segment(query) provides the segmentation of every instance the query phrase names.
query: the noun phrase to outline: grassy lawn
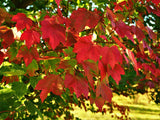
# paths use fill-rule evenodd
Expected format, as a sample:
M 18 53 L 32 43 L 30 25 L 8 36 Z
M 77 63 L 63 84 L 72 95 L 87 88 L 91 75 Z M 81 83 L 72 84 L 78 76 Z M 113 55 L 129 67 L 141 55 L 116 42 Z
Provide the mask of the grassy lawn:
M 135 99 L 130 99 L 129 97 L 119 96 L 115 95 L 113 98 L 113 101 L 117 102 L 120 105 L 124 105 L 129 107 L 130 109 L 129 117 L 133 120 L 160 120 L 160 105 L 157 105 L 153 102 L 148 99 L 147 95 L 139 95 L 141 94 L 137 95 Z M 77 107 L 75 107 L 75 110 L 71 113 L 74 113 L 75 117 L 81 118 L 83 120 L 116 120 L 116 118 L 112 118 L 111 115 L 112 114 L 107 113 L 103 115 L 100 113 L 96 113 L 96 114 L 89 112 L 85 112 L 85 111 L 80 109 Z M 115 111 L 114 114 L 119 114 L 118 111 Z

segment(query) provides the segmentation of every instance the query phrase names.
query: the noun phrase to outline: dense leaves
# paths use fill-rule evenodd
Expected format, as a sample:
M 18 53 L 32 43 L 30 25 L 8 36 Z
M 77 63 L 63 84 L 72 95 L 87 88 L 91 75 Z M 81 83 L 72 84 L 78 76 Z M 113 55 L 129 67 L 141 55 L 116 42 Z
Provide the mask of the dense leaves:
M 43 90 L 42 91 L 40 95 L 40 97 L 42 101 L 43 102 L 47 96 L 49 92 L 52 92 L 56 95 L 61 95 L 63 90 L 63 80 L 59 77 L 61 76 L 55 75 L 52 74 L 52 75 L 45 76 L 45 78 L 39 81 L 35 88 L 35 89 L 39 90 Z
M 74 119 L 69 110 L 73 109 L 73 104 L 77 105 L 93 112 L 106 112 L 103 106 L 107 105 L 112 113 L 112 109 L 115 104 L 112 100 L 113 92 L 119 95 L 131 96 L 138 93 L 146 93 L 151 91 L 151 98 L 157 103 L 159 103 L 159 97 L 160 61 L 159 48 L 160 50 L 160 35 L 159 30 L 160 2 L 157 0 L 127 0 L 121 1 L 95 0 L 91 1 L 81 0 L 48 0 L 29 0 L 27 3 L 20 0 L 4 2 L 1 6 L 7 5 L 7 11 L 0 7 L 0 97 L 0 115 L 0 119 L 36 119 L 39 117 L 47 116 L 47 118 L 54 119 L 61 117 L 65 113 L 65 120 Z M 90 100 L 89 109 L 84 102 Z M 18 6 L 21 2 L 22 6 Z M 94 103 L 97 107 L 93 107 Z M 123 114 L 121 118 L 123 119 Z

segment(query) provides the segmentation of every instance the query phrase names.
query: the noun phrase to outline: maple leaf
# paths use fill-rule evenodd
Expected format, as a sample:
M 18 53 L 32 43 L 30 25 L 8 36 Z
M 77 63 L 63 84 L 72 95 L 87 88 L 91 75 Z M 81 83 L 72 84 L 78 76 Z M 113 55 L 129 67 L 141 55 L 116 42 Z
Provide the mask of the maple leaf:
M 4 53 L 0 51 L 0 66 L 3 62 L 4 58 Z
M 11 83 L 17 81 L 19 81 L 18 76 L 3 76 L 1 83 L 4 83 L 5 81 L 5 84 Z
M 117 2 L 114 3 L 115 7 L 114 8 L 114 12 L 117 12 L 118 10 L 123 11 L 124 5 L 128 4 L 126 3 L 128 2 L 124 1 L 122 2 L 121 2 L 117 4 Z
M 120 21 L 115 22 L 115 28 L 114 28 L 117 33 L 118 33 L 121 38 L 122 36 L 122 38 L 126 36 L 134 43 L 133 35 L 132 34 L 130 26 L 126 25 L 123 21 L 120 20 Z
M 104 81 L 100 82 L 98 82 L 96 90 L 96 97 L 99 97 L 101 95 L 103 99 L 109 102 L 111 102 L 113 96 L 112 93 L 111 89 L 106 85 Z
M 145 37 L 145 36 L 141 29 L 135 26 L 131 26 L 131 31 L 136 35 L 138 40 L 140 41 L 144 39 Z
M 126 48 L 122 43 L 122 42 L 118 40 L 118 38 L 112 35 L 112 37 L 117 44 L 125 50 Z
M 76 43 L 79 38 L 79 35 L 78 34 L 71 31 L 70 30 L 67 34 L 67 40 L 65 45 L 68 46 L 70 46 Z
M 86 75 L 91 86 L 94 91 L 94 82 L 93 78 L 95 75 L 94 76 L 94 72 L 97 73 L 98 73 L 98 67 L 96 63 L 94 62 L 84 61 L 82 64 L 82 65 L 84 69 L 85 75 Z
M 89 87 L 88 84 L 87 80 L 85 78 L 81 78 L 77 76 L 74 76 L 68 73 L 65 75 L 65 82 L 64 80 L 65 87 L 70 89 L 71 92 L 72 90 L 76 93 L 77 97 L 79 97 L 83 94 L 87 99 L 88 97 L 89 90 L 88 87 Z
M 44 77 L 44 79 L 41 79 L 38 83 L 35 88 L 37 90 L 42 90 L 41 94 L 40 95 L 41 101 L 43 102 L 46 98 L 49 92 L 51 92 L 56 95 L 61 95 L 63 91 L 63 82 L 62 78 L 58 75 L 51 74 L 49 75 Z
M 116 64 L 113 69 L 108 69 L 107 72 L 108 72 L 108 76 L 111 75 L 114 80 L 115 80 L 118 85 L 119 83 L 119 82 L 121 79 L 121 75 L 124 75 L 125 73 L 122 67 L 118 64 Z
M 4 21 L 8 23 L 8 21 L 9 23 L 12 17 L 12 15 L 7 12 L 4 8 L 0 8 L 0 26 Z
M 102 61 L 100 60 L 99 59 L 98 67 L 100 71 L 102 81 L 106 76 L 107 70 L 108 65 L 104 65 Z
M 107 13 L 106 11 L 106 15 L 111 22 L 112 26 L 115 26 L 115 22 L 116 16 L 108 7 L 106 7 Z
M 90 97 L 90 102 L 92 105 L 95 101 L 96 106 L 98 107 L 101 112 L 102 110 L 102 108 L 105 102 L 105 101 L 102 97 L 98 97 L 94 98 Z
M 44 19 L 41 23 L 42 27 L 41 26 L 42 34 L 43 39 L 49 38 L 49 43 L 53 50 L 58 46 L 60 42 L 64 44 L 65 42 L 65 28 L 59 24 L 57 24 L 53 18 L 48 18 Z
M 154 30 L 152 30 L 148 27 L 146 27 L 148 33 L 150 38 L 154 40 L 158 37 L 157 36 L 153 31 Z
M 100 17 L 97 12 L 98 11 L 91 12 L 93 11 L 88 11 L 87 9 L 83 8 L 78 8 L 78 10 L 73 11 L 71 15 L 70 20 L 71 21 L 70 26 L 75 29 L 76 32 L 80 32 L 84 30 L 85 26 L 89 26 L 91 29 L 95 27 L 98 23 L 100 19 Z
M 108 47 L 106 46 L 104 47 L 103 47 L 101 51 L 102 58 L 103 59 L 99 60 L 98 66 L 101 73 L 101 80 L 102 80 L 106 77 L 108 77 L 108 73 L 107 73 L 111 66 L 111 69 L 114 69 L 115 66 L 120 63 L 122 64 L 122 57 L 117 47 L 117 46 Z
M 22 56 L 27 67 L 30 63 L 31 63 L 33 59 L 38 60 L 39 60 L 39 54 L 36 48 L 34 47 L 33 47 L 29 49 L 25 46 L 21 46 L 20 50 L 18 52 L 17 57 L 18 57 L 22 58 Z
M 4 48 L 6 48 L 10 46 L 15 40 L 14 41 L 14 36 L 12 30 L 8 28 L 5 26 L 0 26 L 0 38 L 3 38 L 2 44 Z
M 131 60 L 134 66 L 137 73 L 138 75 L 138 65 L 133 53 L 133 52 L 128 49 L 126 49 L 126 52 Z
M 17 22 L 16 25 L 18 31 L 24 29 L 25 28 L 29 29 L 32 25 L 33 24 L 31 19 L 26 17 L 27 16 L 23 13 L 17 13 L 17 15 L 15 15 L 12 17 L 12 21 Z
M 28 47 L 28 50 L 32 45 L 40 42 L 40 37 L 41 37 L 40 33 L 36 32 L 38 31 L 32 30 L 27 30 L 22 33 L 24 34 L 22 34 L 20 39 L 23 40 L 27 41 L 26 42 L 26 46 Z
M 122 57 L 117 47 L 117 46 L 108 47 L 106 46 L 102 48 L 101 51 L 102 59 L 101 60 L 105 66 L 106 65 L 109 64 L 113 70 L 113 67 L 114 69 L 115 64 L 120 63 L 122 63 Z
M 73 52 L 77 53 L 76 59 L 77 57 L 78 62 L 81 62 L 88 59 L 93 59 L 91 60 L 97 61 L 99 59 L 100 55 L 100 49 L 101 47 L 97 45 L 94 45 L 92 41 L 90 40 L 92 40 L 92 36 L 91 35 L 89 36 L 82 37 L 78 40 L 77 44 L 76 42 L 74 48 Z
M 28 65 L 26 69 L 28 74 L 31 76 L 35 76 L 35 71 L 38 70 L 38 65 L 36 61 L 36 60 L 33 59 L 31 63 Z

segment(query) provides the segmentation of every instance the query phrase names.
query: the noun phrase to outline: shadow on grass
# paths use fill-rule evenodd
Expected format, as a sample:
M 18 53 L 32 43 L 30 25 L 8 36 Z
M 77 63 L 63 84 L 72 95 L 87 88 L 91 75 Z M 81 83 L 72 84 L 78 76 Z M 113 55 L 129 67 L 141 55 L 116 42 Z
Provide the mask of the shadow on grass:
M 160 110 L 155 110 L 151 108 L 152 109 L 146 108 L 142 107 L 144 108 L 142 108 L 134 106 L 129 106 L 130 110 L 134 110 L 141 113 L 145 114 L 152 113 L 152 114 L 155 113 L 160 115 Z

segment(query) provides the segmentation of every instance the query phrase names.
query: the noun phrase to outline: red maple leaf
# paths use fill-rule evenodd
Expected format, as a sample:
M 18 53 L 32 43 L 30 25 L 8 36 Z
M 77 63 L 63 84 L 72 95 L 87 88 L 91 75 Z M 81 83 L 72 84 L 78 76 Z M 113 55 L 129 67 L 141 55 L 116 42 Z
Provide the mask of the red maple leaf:
M 126 25 L 123 21 L 120 20 L 120 21 L 115 22 L 115 28 L 114 28 L 117 33 L 118 33 L 121 38 L 122 36 L 122 38 L 126 36 L 133 42 L 134 42 L 133 36 L 131 30 L 130 26 Z
M 82 63 L 82 65 L 84 69 L 85 75 L 86 75 L 91 86 L 94 91 L 94 82 L 93 77 L 96 75 L 93 73 L 98 73 L 98 67 L 96 63 L 94 62 L 93 62 L 86 61 Z
M 67 33 L 67 40 L 65 45 L 68 46 L 70 46 L 77 42 L 78 38 L 79 40 L 79 35 L 77 33 L 70 31 Z
M 131 31 L 136 35 L 138 40 L 140 41 L 144 39 L 145 37 L 145 36 L 142 30 L 139 28 L 135 26 L 131 26 Z
M 0 51 L 0 66 L 3 62 L 4 58 L 4 53 Z
M 4 83 L 5 81 L 5 84 L 11 83 L 17 81 L 19 81 L 18 76 L 3 76 L 1 83 Z
M 98 107 L 101 112 L 102 110 L 102 108 L 105 102 L 105 100 L 101 97 L 96 97 L 95 99 L 91 97 L 90 98 L 90 102 L 92 105 L 95 101 L 96 106 Z
M 98 11 L 91 12 L 93 11 L 88 11 L 88 10 L 84 8 L 80 8 L 77 10 L 73 11 L 70 18 L 71 22 L 70 26 L 75 29 L 76 32 L 80 32 L 84 30 L 85 26 L 89 26 L 90 28 L 94 28 L 98 23 L 100 19 L 100 17 L 97 12 Z
M 152 30 L 148 27 L 146 27 L 148 33 L 150 38 L 154 40 L 158 37 L 157 36 L 156 33 L 152 32 L 154 31 Z
M 20 39 L 23 40 L 27 41 L 26 42 L 26 46 L 28 47 L 28 50 L 32 45 L 40 42 L 40 37 L 41 37 L 40 33 L 36 32 L 38 31 L 32 30 L 27 30 L 22 33 L 24 34 L 22 34 Z
M 106 46 L 102 48 L 101 51 L 102 59 L 101 60 L 105 66 L 106 65 L 109 64 L 113 70 L 113 67 L 114 69 L 115 64 L 122 63 L 122 57 L 119 51 L 117 46 L 108 47 Z
M 42 34 L 43 39 L 49 38 L 49 44 L 52 48 L 53 50 L 58 46 L 60 42 L 64 44 L 65 42 L 65 28 L 59 24 L 56 23 L 55 19 L 51 18 L 47 18 L 45 19 L 41 22 L 42 28 L 41 26 Z
M 126 49 L 126 53 L 127 53 L 135 68 L 135 70 L 137 73 L 138 75 L 138 65 L 134 55 L 132 51 L 128 49 Z
M 62 78 L 58 75 L 50 74 L 52 75 L 45 76 L 43 80 L 42 78 L 38 83 L 35 88 L 37 90 L 42 90 L 41 94 L 40 95 L 41 101 L 43 102 L 46 98 L 49 92 L 51 92 L 56 95 L 61 95 L 63 91 L 63 82 Z
M 101 51 L 102 51 L 101 56 L 102 54 L 102 58 L 103 59 L 99 60 L 99 62 L 98 66 L 101 73 L 101 80 L 103 80 L 103 79 L 108 76 L 106 76 L 108 72 L 108 70 L 112 69 L 113 70 L 116 65 L 120 63 L 122 64 L 122 57 L 117 47 L 117 46 L 108 47 L 107 46 L 103 47 Z
M 112 35 L 112 37 L 117 44 L 122 48 L 125 50 L 126 48 L 121 41 L 118 40 L 118 38 Z
M 34 47 L 33 47 L 29 49 L 25 46 L 21 46 L 20 50 L 18 52 L 17 57 L 18 57 L 22 58 L 22 56 L 27 67 L 30 63 L 31 63 L 33 59 L 38 60 L 39 60 L 39 54 L 36 48 Z
M 118 10 L 123 11 L 124 7 L 124 6 L 127 7 L 125 6 L 127 3 L 128 2 L 124 1 L 122 2 L 121 2 L 117 4 L 117 2 L 114 3 L 115 7 L 114 8 L 114 12 L 117 12 Z
M 96 97 L 99 97 L 101 95 L 103 99 L 109 102 L 111 102 L 113 96 L 112 93 L 111 89 L 108 87 L 104 81 L 100 82 L 98 82 L 96 90 Z
M 17 22 L 16 25 L 18 31 L 24 29 L 25 28 L 30 29 L 30 28 L 32 25 L 32 21 L 29 17 L 28 19 L 24 13 L 17 13 L 17 15 L 15 15 L 12 17 L 12 21 Z
M 119 82 L 121 79 L 121 75 L 124 75 L 125 73 L 123 68 L 118 64 L 117 63 L 113 69 L 109 69 L 107 70 L 108 74 L 108 76 L 111 75 L 114 80 L 115 80 L 118 85 L 119 83 Z
M 101 47 L 97 45 L 94 45 L 92 41 L 90 40 L 92 40 L 92 36 L 84 36 L 86 37 L 82 37 L 78 40 L 77 44 L 76 42 L 74 48 L 73 52 L 77 53 L 77 57 L 76 55 L 78 62 L 83 62 L 85 60 L 91 59 L 95 61 L 97 61 L 99 59 L 100 55 L 100 49 Z
M 87 80 L 85 78 L 81 78 L 77 76 L 73 76 L 73 75 L 67 73 L 65 77 L 65 82 L 64 80 L 65 87 L 70 89 L 70 91 L 72 91 L 76 93 L 77 97 L 79 97 L 83 94 L 87 99 L 88 97 L 89 90 L 88 87 L 89 87 L 88 84 Z
M 0 38 L 4 39 L 3 40 L 2 44 L 4 48 L 6 48 L 10 46 L 15 40 L 14 41 L 14 36 L 12 30 L 7 28 L 6 26 L 0 26 Z

